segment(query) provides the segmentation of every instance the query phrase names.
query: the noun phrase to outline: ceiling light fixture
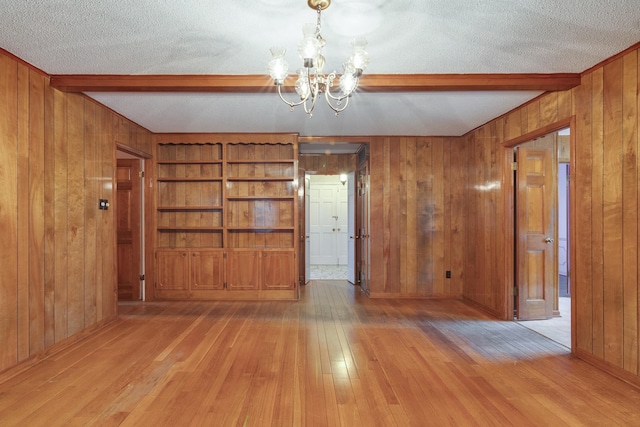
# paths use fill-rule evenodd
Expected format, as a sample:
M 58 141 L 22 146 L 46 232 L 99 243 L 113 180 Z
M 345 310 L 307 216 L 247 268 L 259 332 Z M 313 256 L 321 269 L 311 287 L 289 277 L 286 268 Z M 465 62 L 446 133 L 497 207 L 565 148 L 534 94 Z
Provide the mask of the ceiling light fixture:
M 339 78 L 340 93 L 336 96 L 330 92 L 337 75 L 335 71 L 327 75 L 323 74 L 325 59 L 322 53 L 322 49 L 326 42 L 321 35 L 321 11 L 330 6 L 332 0 L 308 0 L 309 7 L 317 11 L 317 24 L 309 23 L 303 26 L 303 38 L 298 47 L 298 51 L 303 61 L 303 67 L 297 71 L 297 78 L 295 89 L 300 98 L 300 102 L 290 102 L 283 97 L 281 89 L 288 74 L 288 64 L 284 58 L 286 50 L 278 47 L 271 48 L 272 58 L 268 65 L 268 71 L 276 86 L 281 100 L 289 105 L 291 112 L 297 105 L 302 105 L 307 115 L 311 117 L 319 96 L 323 93 L 327 103 L 336 115 L 345 110 L 348 105 L 349 99 L 358 86 L 359 80 L 369 61 L 369 56 L 365 49 L 367 42 L 364 37 L 355 38 L 351 43 L 353 51 L 347 62 L 343 64 L 343 73 Z

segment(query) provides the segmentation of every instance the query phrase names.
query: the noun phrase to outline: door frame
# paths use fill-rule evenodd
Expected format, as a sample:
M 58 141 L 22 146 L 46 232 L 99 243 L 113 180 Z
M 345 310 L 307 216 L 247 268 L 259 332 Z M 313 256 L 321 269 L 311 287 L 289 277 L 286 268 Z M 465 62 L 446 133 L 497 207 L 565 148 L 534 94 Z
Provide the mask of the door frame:
M 575 177 L 575 165 L 576 123 L 575 116 L 555 122 L 523 135 L 506 141 L 502 143 L 503 161 L 503 172 L 502 181 L 504 185 L 503 193 L 504 221 L 504 261 L 503 320 L 513 320 L 514 307 L 513 294 L 513 285 L 515 281 L 515 220 L 514 216 L 515 208 L 514 190 L 516 185 L 512 168 L 514 147 L 532 140 L 566 128 L 570 128 L 570 158 L 569 167 L 571 172 Z M 574 231 L 575 217 L 575 179 L 571 179 L 569 190 L 569 261 L 570 265 L 575 266 L 575 235 Z M 571 327 L 572 353 L 576 347 L 576 320 L 575 297 L 579 291 L 576 278 L 578 273 L 574 269 L 572 272 Z
M 298 137 L 298 144 L 309 144 L 318 143 L 331 144 L 338 143 L 357 144 L 361 148 L 355 153 L 356 159 L 353 171 L 356 177 L 358 168 L 360 163 L 361 153 L 365 153 L 367 169 L 367 173 L 370 173 L 370 161 L 369 156 L 371 141 L 369 138 L 355 137 Z M 368 225 L 370 222 L 370 214 L 368 208 L 366 212 L 358 212 L 357 206 L 354 210 L 356 227 L 363 223 Z M 318 171 L 310 169 L 305 171 L 308 176 L 315 173 L 327 175 L 334 175 L 337 173 L 348 173 L 350 170 L 328 172 L 334 169 L 330 165 L 326 171 L 323 169 Z M 359 244 L 356 244 L 355 253 L 355 259 L 356 279 L 358 279 L 360 266 L 358 264 L 358 256 L 365 256 L 370 259 L 370 249 L 367 245 L 366 254 L 360 255 L 358 251 Z M 301 236 L 308 232 L 303 221 L 299 221 L 298 226 L 298 235 Z M 357 197 L 358 191 L 356 185 L 356 200 L 352 201 L 357 204 Z M 360 218 L 361 213 L 368 216 L 365 218 Z M 358 280 L 352 285 L 361 285 Z M 298 168 L 300 168 L 300 162 L 298 162 Z M 300 197 L 299 205 L 302 199 Z
M 153 283 L 153 268 L 147 267 L 155 265 L 152 236 L 146 231 L 153 229 L 151 221 L 153 217 L 153 193 L 148 183 L 152 181 L 153 167 L 153 160 L 151 155 L 147 153 L 125 145 L 116 141 L 114 153 L 114 171 L 117 167 L 117 152 L 121 151 L 140 160 L 141 165 L 140 170 L 144 173 L 141 187 L 140 222 L 141 246 L 141 258 L 140 262 L 141 272 L 146 279 L 141 280 L 141 301 L 147 301 L 155 299 Z M 117 215 L 117 203 L 114 208 Z M 117 258 L 117 247 L 114 254 Z

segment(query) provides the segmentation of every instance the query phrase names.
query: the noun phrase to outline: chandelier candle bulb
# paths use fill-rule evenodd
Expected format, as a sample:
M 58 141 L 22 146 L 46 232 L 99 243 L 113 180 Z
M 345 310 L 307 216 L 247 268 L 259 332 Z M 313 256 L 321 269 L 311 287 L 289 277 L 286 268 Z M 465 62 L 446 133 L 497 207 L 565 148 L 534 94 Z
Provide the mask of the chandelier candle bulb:
M 274 81 L 274 84 L 278 85 L 282 85 L 288 74 L 288 64 L 284 58 L 287 49 L 272 47 L 270 50 L 272 54 L 272 59 L 268 65 L 268 69 L 270 76 Z
M 268 65 L 269 74 L 277 87 L 278 94 L 281 100 L 293 110 L 297 105 L 302 105 L 307 115 L 311 117 L 317 101 L 319 94 L 324 93 L 325 100 L 329 107 L 335 112 L 336 116 L 347 108 L 350 97 L 358 87 L 359 80 L 369 63 L 369 56 L 365 49 L 367 42 L 364 37 L 359 37 L 350 42 L 353 50 L 345 65 L 343 73 L 338 80 L 340 94 L 336 96 L 330 92 L 337 77 L 335 71 L 327 75 L 323 74 L 325 59 L 322 54 L 322 50 L 326 42 L 321 35 L 321 12 L 330 5 L 331 0 L 308 0 L 308 5 L 317 12 L 317 24 L 304 24 L 303 29 L 303 38 L 298 45 L 298 52 L 303 62 L 303 68 L 297 70 L 298 75 L 295 85 L 295 91 L 300 98 L 300 102 L 291 102 L 286 100 L 282 94 L 282 87 L 288 74 L 288 65 L 284 57 L 286 50 L 279 48 L 271 48 L 272 58 Z

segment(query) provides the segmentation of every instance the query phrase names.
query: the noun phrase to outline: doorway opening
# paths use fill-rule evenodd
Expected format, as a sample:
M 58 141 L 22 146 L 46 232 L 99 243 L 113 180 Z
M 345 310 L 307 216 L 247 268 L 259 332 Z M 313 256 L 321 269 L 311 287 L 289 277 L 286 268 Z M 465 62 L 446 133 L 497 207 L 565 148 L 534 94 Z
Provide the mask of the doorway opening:
M 570 129 L 566 128 L 515 147 L 516 169 L 514 173 L 515 229 L 514 315 L 521 325 L 533 330 L 571 349 L 571 280 L 569 235 L 570 165 Z M 550 169 L 545 171 L 543 158 L 551 161 Z M 553 150 L 549 157 L 543 157 L 543 150 Z M 551 173 L 551 180 L 546 182 L 542 176 Z M 546 251 L 551 251 L 551 258 L 545 259 Z M 552 270 L 547 278 L 543 270 Z M 541 206 L 551 206 L 547 213 Z M 535 217 L 535 212 L 541 213 L 540 220 Z M 545 224 L 545 216 L 549 217 L 550 224 Z M 521 150 L 530 154 L 522 154 L 517 151 Z M 548 191 L 543 188 L 550 183 Z M 551 281 L 550 286 L 546 284 L 547 279 Z
M 354 283 L 353 270 L 354 255 L 350 254 L 349 235 L 354 223 L 353 212 L 354 201 L 352 200 L 353 190 L 349 190 L 353 185 L 353 173 L 348 174 L 344 173 L 338 175 L 309 175 L 309 205 L 310 267 L 309 276 L 310 280 L 347 280 Z M 347 274 L 351 270 L 351 277 Z
M 339 280 L 358 286 L 366 293 L 368 289 L 369 275 L 369 143 L 361 140 L 320 142 L 315 139 L 309 142 L 301 142 L 299 148 L 299 171 L 298 178 L 300 242 L 299 247 L 299 284 L 304 285 L 313 280 Z
M 117 238 L 117 293 L 119 301 L 142 301 L 146 300 L 145 289 L 145 272 L 144 205 L 144 187 L 143 183 L 145 163 L 144 158 L 120 147 L 116 151 L 117 166 L 116 171 L 116 196 L 117 200 L 115 213 Z

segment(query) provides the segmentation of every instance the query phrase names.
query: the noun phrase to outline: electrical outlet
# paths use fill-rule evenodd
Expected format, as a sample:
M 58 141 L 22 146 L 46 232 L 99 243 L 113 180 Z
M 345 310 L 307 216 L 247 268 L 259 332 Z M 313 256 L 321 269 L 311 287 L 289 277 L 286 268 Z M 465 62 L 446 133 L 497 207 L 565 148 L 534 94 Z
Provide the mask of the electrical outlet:
M 449 270 L 447 270 L 445 274 L 445 277 L 448 279 L 452 278 L 451 277 L 451 271 Z

